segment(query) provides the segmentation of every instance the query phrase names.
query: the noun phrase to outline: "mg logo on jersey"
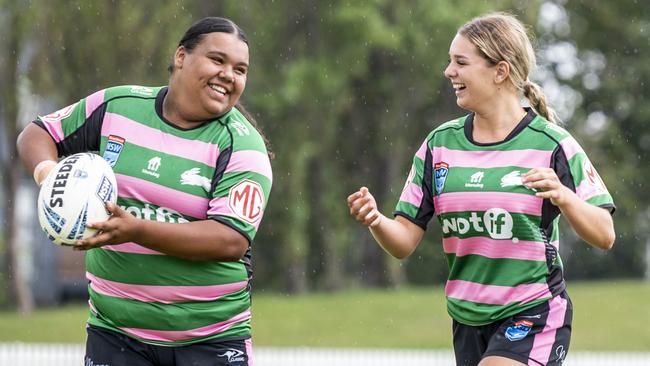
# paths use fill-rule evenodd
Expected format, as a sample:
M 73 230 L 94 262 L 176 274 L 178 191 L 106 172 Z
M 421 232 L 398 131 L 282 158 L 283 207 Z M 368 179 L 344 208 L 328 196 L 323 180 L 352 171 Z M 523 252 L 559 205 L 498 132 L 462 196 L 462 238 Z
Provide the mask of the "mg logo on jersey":
M 512 237 L 513 242 L 518 242 L 517 238 L 513 238 L 512 227 L 513 229 L 513 220 L 508 211 L 500 208 L 491 208 L 484 213 L 482 217 L 476 212 L 472 212 L 469 218 L 464 218 L 460 217 L 443 219 L 442 226 L 443 233 L 448 234 L 450 233 L 465 234 L 471 229 L 477 232 L 487 232 L 492 239 L 511 239 Z
M 588 159 L 585 159 L 583 163 L 583 173 L 590 184 L 595 187 L 604 192 L 607 192 L 605 185 L 601 178 L 593 166 Z
M 229 207 L 236 215 L 245 221 L 252 224 L 260 220 L 261 218 L 264 205 L 264 194 L 261 186 L 256 182 L 246 179 L 231 188 L 229 194 Z

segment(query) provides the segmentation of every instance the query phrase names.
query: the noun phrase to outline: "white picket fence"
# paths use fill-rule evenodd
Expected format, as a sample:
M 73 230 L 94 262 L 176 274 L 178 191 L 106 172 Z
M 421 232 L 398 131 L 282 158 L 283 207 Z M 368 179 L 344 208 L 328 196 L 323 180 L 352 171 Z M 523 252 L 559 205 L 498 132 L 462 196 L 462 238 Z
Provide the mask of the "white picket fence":
M 329 366 L 333 365 L 342 366 L 383 366 L 406 365 L 419 366 L 454 365 L 453 353 L 448 350 L 399 350 L 377 349 L 333 349 L 311 348 L 282 348 L 254 347 L 254 366 Z M 0 366 L 83 366 L 84 345 L 74 344 L 1 343 L 0 348 Z M 650 353 L 586 352 L 570 352 L 564 366 L 650 366 Z

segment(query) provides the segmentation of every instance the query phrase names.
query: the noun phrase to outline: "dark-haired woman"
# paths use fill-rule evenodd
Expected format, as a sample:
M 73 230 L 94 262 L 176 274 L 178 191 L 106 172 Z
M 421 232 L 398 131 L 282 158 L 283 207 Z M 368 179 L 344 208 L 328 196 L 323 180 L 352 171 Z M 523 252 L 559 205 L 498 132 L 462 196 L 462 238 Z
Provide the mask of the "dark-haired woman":
M 250 292 L 251 264 L 250 248 L 262 218 L 272 184 L 272 174 L 264 137 L 258 131 L 253 120 L 237 102 L 245 88 L 249 65 L 249 47 L 243 31 L 229 19 L 210 17 L 193 24 L 180 41 L 171 63 L 169 85 L 164 87 L 122 86 L 103 89 L 59 111 L 39 118 L 25 128 L 18 140 L 19 153 L 24 164 L 40 185 L 59 157 L 86 151 L 96 151 L 112 165 L 119 188 L 117 205 L 107 205 L 112 215 L 109 221 L 87 225 L 100 231 L 97 236 L 77 242 L 73 249 L 87 250 L 86 259 L 90 309 L 85 365 L 137 366 L 166 365 L 252 365 Z

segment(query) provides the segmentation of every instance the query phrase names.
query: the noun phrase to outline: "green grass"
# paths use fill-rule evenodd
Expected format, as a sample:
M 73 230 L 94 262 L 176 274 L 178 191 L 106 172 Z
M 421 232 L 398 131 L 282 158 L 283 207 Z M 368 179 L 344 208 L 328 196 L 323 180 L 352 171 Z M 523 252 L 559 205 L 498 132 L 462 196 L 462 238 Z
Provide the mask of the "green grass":
M 255 293 L 253 301 L 255 344 L 259 346 L 287 346 L 383 348 L 451 348 L 451 322 L 446 312 L 442 288 L 412 288 L 397 290 L 362 290 L 333 294 L 314 294 L 298 296 L 271 295 Z M 591 283 L 569 283 L 569 290 L 574 306 L 572 350 L 611 351 L 648 351 L 650 342 L 650 283 L 638 281 L 618 281 Z M 14 341 L 33 342 L 83 342 L 85 338 L 84 325 L 87 314 L 86 306 L 78 305 L 38 311 L 30 317 L 22 317 L 12 312 L 0 312 L 0 342 Z

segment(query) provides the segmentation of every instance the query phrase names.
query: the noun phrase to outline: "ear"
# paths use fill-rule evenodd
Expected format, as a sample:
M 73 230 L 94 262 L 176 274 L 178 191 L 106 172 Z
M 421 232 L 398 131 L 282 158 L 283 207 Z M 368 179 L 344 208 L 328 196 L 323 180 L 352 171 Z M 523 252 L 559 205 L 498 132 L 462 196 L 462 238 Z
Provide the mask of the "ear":
M 182 46 L 179 46 L 176 51 L 174 55 L 174 67 L 177 69 L 182 69 L 185 57 L 187 53 L 186 49 Z
M 509 76 L 510 68 L 510 64 L 505 61 L 499 61 L 495 66 L 495 70 L 494 81 L 496 84 L 500 84 L 507 80 Z

